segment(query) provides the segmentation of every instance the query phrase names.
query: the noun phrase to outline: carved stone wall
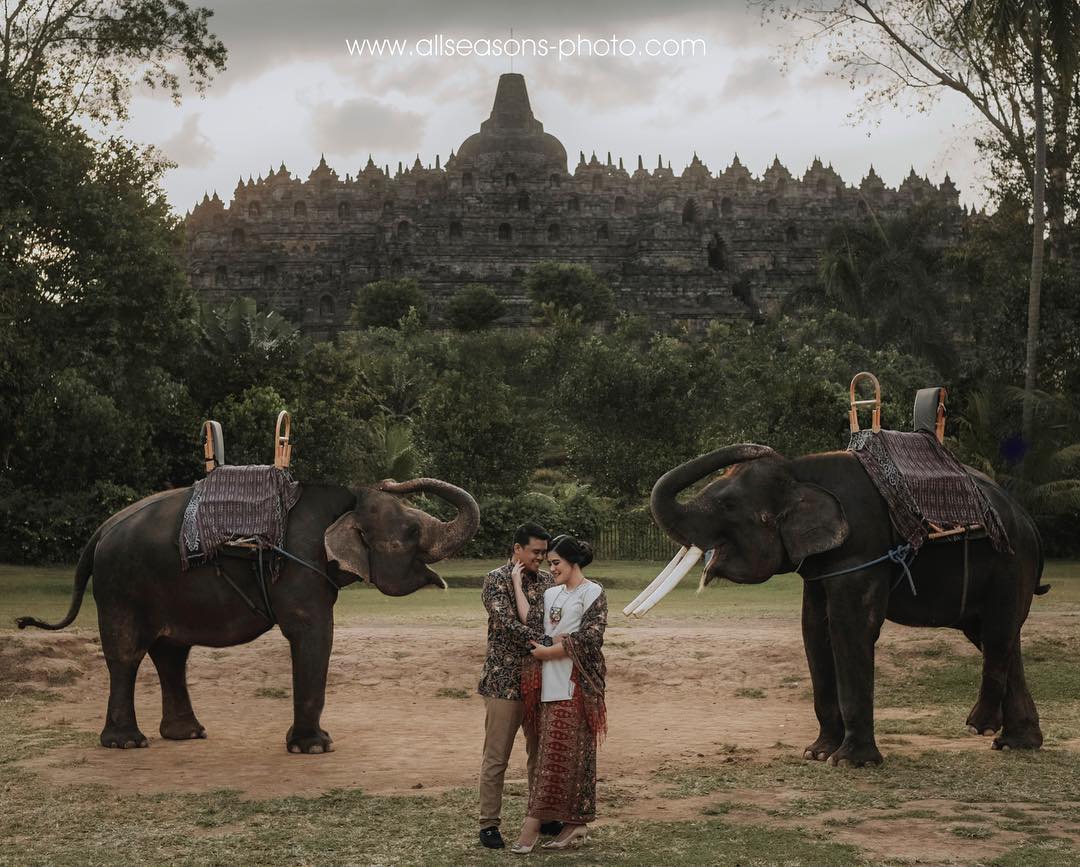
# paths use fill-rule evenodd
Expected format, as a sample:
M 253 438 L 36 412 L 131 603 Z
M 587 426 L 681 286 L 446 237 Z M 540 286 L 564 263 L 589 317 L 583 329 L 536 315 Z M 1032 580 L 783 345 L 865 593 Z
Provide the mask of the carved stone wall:
M 620 309 L 643 313 L 658 321 L 694 321 L 752 316 L 814 278 L 818 254 L 829 228 L 842 219 L 900 214 L 933 199 L 956 214 L 943 245 L 959 237 L 964 217 L 956 188 L 948 178 L 938 187 L 911 172 L 898 189 L 887 189 L 872 168 L 858 186 L 847 185 L 834 170 L 817 159 L 799 179 L 777 161 L 758 179 L 736 158 L 716 176 L 695 156 L 678 176 L 661 162 L 649 172 L 639 156 L 635 170 L 582 154 L 570 173 L 564 148 L 532 115 L 523 76 L 508 73 L 500 78 L 491 116 L 443 165 L 424 167 L 417 159 L 411 168 L 381 169 L 370 160 L 362 170 L 343 179 L 323 161 L 303 181 L 282 166 L 263 179 L 240 181 L 228 206 L 215 194 L 203 199 L 186 219 L 188 273 L 196 292 L 217 305 L 244 294 L 287 315 L 309 333 L 323 337 L 347 327 L 350 302 L 357 287 L 382 277 L 413 277 L 428 291 L 436 316 L 461 285 L 472 282 L 490 283 L 509 305 L 508 324 L 527 324 L 530 312 L 519 281 L 529 267 L 544 260 L 588 264 L 612 284 Z

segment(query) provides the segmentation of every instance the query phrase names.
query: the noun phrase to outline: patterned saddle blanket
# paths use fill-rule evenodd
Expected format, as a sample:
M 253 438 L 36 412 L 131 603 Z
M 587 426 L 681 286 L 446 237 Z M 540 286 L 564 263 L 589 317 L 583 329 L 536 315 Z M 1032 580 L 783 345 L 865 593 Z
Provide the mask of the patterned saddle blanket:
M 300 497 L 300 485 L 292 479 L 288 471 L 272 466 L 225 466 L 218 467 L 193 485 L 191 499 L 185 512 L 179 539 L 182 568 L 187 570 L 190 559 L 198 555 L 207 560 L 213 560 L 222 546 L 236 539 L 256 537 L 265 544 L 281 546 L 285 535 L 288 513 Z
M 982 526 L 996 551 L 1007 552 L 1011 550 L 1007 534 L 998 514 L 973 478 L 952 454 L 943 447 L 930 432 L 871 431 L 853 433 L 847 450 L 854 453 L 886 502 L 894 525 L 915 552 L 925 543 L 931 531 L 930 523 L 944 529 Z

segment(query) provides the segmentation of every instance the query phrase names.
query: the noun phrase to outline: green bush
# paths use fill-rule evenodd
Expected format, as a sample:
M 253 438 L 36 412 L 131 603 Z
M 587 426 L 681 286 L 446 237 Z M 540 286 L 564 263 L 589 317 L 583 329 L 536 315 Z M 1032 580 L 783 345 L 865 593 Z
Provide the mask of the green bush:
M 365 329 L 378 328 L 398 328 L 402 319 L 409 315 L 410 310 L 415 310 L 421 321 L 426 321 L 427 307 L 425 296 L 418 283 L 411 279 L 389 280 L 385 279 L 366 284 L 357 290 L 352 311 L 352 318 L 355 323 Z
M 612 317 L 615 308 L 613 290 L 591 268 L 582 265 L 545 262 L 533 267 L 524 278 L 523 286 L 534 307 L 534 311 L 540 316 L 552 310 L 590 324 Z
M 525 522 L 534 521 L 545 527 L 553 535 L 567 533 L 588 541 L 594 540 L 604 516 L 604 507 L 584 493 L 577 493 L 565 500 L 559 500 L 544 494 L 528 492 L 511 497 L 488 497 L 480 500 L 481 516 L 480 526 L 476 535 L 458 556 L 484 558 L 508 556 L 514 530 Z
M 446 319 L 456 331 L 466 332 L 483 330 L 506 314 L 506 306 L 490 286 L 483 284 L 467 284 L 457 292 L 447 306 Z
M 75 489 L 68 493 L 54 496 L 44 495 L 30 486 L 16 487 L 6 483 L 0 486 L 0 562 L 22 564 L 74 563 L 97 528 L 108 517 L 139 498 L 138 493 L 130 488 L 103 481 L 84 489 Z

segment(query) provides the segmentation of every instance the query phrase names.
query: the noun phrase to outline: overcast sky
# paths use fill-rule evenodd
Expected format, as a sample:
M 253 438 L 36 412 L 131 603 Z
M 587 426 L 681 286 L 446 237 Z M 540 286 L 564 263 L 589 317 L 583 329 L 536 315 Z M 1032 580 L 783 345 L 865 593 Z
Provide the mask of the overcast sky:
M 743 0 L 669 0 L 663 4 L 629 0 L 522 2 L 518 0 L 399 0 L 394 5 L 334 0 L 201 0 L 216 11 L 211 26 L 229 50 L 228 70 L 216 78 L 205 97 L 188 96 L 179 108 L 152 93 L 138 94 L 127 133 L 137 140 L 157 145 L 177 166 L 164 180 L 171 204 L 182 214 L 215 189 L 228 202 L 239 176 L 257 176 L 282 163 L 304 179 L 323 154 L 340 176 L 360 170 L 370 153 L 379 165 L 443 160 L 488 117 L 499 73 L 511 70 L 506 57 L 422 57 L 426 39 L 495 39 L 518 38 L 630 40 L 643 51 L 647 39 L 703 39 L 695 57 L 524 57 L 513 60 L 513 70 L 525 75 L 535 117 L 565 144 L 572 170 L 580 150 L 623 158 L 631 171 L 640 152 L 651 170 L 660 154 L 679 173 L 695 152 L 717 174 L 737 155 L 758 176 L 777 156 L 798 177 L 818 155 L 849 183 L 858 183 L 872 164 L 889 186 L 897 186 L 911 168 L 939 184 L 947 171 L 959 187 L 963 203 L 981 206 L 987 198 L 972 139 L 976 128 L 964 102 L 947 96 L 928 114 L 889 108 L 854 126 L 849 117 L 861 102 L 823 55 L 795 58 L 783 70 L 784 46 L 791 38 L 775 24 L 762 25 L 759 13 Z M 413 56 L 350 57 L 346 39 L 408 39 Z

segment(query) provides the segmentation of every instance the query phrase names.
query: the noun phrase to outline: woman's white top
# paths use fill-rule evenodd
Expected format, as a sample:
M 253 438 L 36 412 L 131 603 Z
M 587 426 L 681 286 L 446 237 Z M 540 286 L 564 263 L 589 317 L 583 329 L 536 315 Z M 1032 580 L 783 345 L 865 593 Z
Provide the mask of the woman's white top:
M 544 629 L 546 635 L 553 636 L 573 633 L 579 628 L 585 612 L 602 593 L 601 585 L 587 579 L 574 590 L 568 590 L 563 586 L 554 586 L 546 590 L 544 596 Z M 569 700 L 573 695 L 574 683 L 570 680 L 574 664 L 569 657 L 553 660 L 545 660 L 542 665 L 541 702 Z M 554 606 L 562 608 L 559 623 L 552 623 L 551 613 Z

